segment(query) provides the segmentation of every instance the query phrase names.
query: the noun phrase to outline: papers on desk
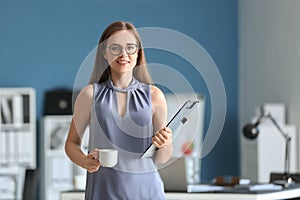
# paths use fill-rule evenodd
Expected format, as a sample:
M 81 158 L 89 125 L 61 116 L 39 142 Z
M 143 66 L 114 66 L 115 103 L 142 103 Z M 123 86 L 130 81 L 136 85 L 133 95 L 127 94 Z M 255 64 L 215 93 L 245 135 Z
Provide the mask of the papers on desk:
M 226 187 L 213 185 L 205 184 L 188 185 L 187 190 L 187 192 L 191 192 L 189 193 L 196 192 L 217 192 L 236 193 L 248 191 L 251 192 L 257 192 L 272 191 L 276 191 L 281 190 L 284 188 L 280 185 L 272 184 L 267 183 L 269 184 L 260 184 L 250 185 L 252 184 L 246 185 L 237 185 L 233 187 Z
M 220 186 L 201 184 L 198 184 L 194 185 L 188 185 L 187 188 L 187 192 L 207 192 L 222 191 L 225 189 L 224 187 Z
M 262 184 L 252 185 L 246 186 L 249 191 L 274 191 L 283 189 L 283 186 L 279 185 L 271 184 L 272 183 L 268 184 Z M 240 187 L 235 187 L 238 188 Z M 244 187 L 243 185 L 242 187 Z

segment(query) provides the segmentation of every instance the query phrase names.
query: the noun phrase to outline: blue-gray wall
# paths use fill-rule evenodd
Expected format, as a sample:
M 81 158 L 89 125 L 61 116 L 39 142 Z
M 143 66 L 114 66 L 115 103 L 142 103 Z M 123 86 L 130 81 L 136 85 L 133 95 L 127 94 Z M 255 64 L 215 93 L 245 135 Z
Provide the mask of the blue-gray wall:
M 213 151 L 202 160 L 202 181 L 209 181 L 216 176 L 223 175 L 239 175 L 238 111 L 238 78 L 237 53 L 238 47 L 237 28 L 237 0 L 191 0 L 143 1 L 133 0 L 125 1 L 121 0 L 105 1 L 88 0 L 38 1 L 0 0 L 0 87 L 35 87 L 37 94 L 37 115 L 39 120 L 42 115 L 43 109 L 43 96 L 45 91 L 51 89 L 59 87 L 67 87 L 72 88 L 77 71 L 85 57 L 96 45 L 103 29 L 110 23 L 117 20 L 123 20 L 133 22 L 136 27 L 162 27 L 177 30 L 189 36 L 201 44 L 214 60 L 223 78 L 227 95 L 227 111 L 226 120 L 222 134 Z M 148 61 L 177 67 L 185 63 L 183 61 L 173 62 L 169 59 L 156 53 L 149 52 Z M 195 89 L 207 96 L 207 107 L 205 129 L 207 129 L 210 117 L 210 105 L 209 94 L 204 84 Z M 193 76 L 193 72 L 187 72 L 187 75 Z

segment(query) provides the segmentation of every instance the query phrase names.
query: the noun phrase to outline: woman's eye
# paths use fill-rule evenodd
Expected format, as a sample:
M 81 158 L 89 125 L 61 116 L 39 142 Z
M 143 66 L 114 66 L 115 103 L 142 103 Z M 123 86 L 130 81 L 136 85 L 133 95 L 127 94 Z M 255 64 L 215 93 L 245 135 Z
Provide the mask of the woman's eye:
M 127 49 L 130 50 L 134 49 L 134 47 L 132 46 L 128 46 Z
M 119 51 L 120 49 L 120 47 L 116 46 L 112 46 L 110 49 L 113 51 Z

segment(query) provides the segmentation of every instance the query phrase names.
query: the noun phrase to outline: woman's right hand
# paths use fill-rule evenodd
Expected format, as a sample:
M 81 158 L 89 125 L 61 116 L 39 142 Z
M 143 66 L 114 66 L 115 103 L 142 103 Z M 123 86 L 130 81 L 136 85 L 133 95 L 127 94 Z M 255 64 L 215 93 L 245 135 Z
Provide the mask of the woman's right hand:
M 95 149 L 93 150 L 87 155 L 85 157 L 83 165 L 83 168 L 87 169 L 88 172 L 91 173 L 98 171 L 100 166 L 100 163 L 98 159 L 99 157 L 99 149 Z

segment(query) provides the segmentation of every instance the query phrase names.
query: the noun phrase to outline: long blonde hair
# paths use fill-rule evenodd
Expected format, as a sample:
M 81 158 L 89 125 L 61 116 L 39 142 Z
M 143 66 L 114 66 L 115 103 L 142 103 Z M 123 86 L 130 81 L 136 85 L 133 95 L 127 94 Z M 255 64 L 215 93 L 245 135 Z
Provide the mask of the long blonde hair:
M 133 76 L 138 80 L 141 82 L 148 84 L 152 84 L 152 80 L 147 67 L 146 60 L 143 47 L 142 44 L 141 39 L 136 29 L 132 23 L 128 22 L 127 22 L 118 21 L 111 24 L 106 28 L 102 34 L 102 35 L 98 44 L 96 58 L 94 66 L 93 72 L 90 79 L 90 83 L 100 83 L 104 82 L 108 80 L 110 75 L 110 67 L 103 55 L 103 51 L 106 47 L 106 42 L 109 37 L 114 33 L 118 31 L 125 30 L 129 30 L 132 32 L 136 39 L 138 43 L 139 48 L 138 53 L 137 63 L 133 70 Z

